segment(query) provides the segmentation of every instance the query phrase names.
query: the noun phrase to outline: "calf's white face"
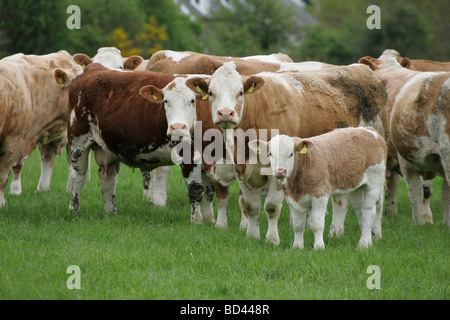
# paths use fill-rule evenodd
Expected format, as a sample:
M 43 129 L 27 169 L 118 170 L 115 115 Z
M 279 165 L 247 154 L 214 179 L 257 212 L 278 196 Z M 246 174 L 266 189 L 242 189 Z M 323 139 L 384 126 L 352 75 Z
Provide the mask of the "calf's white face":
M 311 150 L 314 146 L 312 142 L 308 140 L 304 140 L 296 137 L 291 137 L 284 135 L 276 135 L 271 139 L 269 143 L 259 140 L 254 140 L 249 142 L 249 148 L 258 154 L 266 152 L 270 162 L 273 176 L 278 179 L 279 183 L 283 186 L 286 185 L 288 179 L 294 170 L 295 158 L 297 152 L 302 154 L 298 156 L 302 156 Z
M 228 129 L 236 127 L 240 123 L 244 108 L 244 94 L 256 92 L 265 83 L 262 78 L 255 76 L 251 76 L 244 83 L 242 76 L 230 65 L 226 64 L 217 69 L 211 77 L 208 90 L 210 106 L 212 114 L 213 122 L 218 125 L 223 129 Z

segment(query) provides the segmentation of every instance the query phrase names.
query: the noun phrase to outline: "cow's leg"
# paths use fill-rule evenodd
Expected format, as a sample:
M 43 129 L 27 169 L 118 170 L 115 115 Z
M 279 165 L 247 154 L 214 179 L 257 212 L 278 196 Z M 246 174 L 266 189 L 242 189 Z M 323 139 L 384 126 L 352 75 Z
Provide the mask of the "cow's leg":
M 213 182 L 216 193 L 216 202 L 218 211 L 217 218 L 216 227 L 221 228 L 227 228 L 228 221 L 227 218 L 227 213 L 229 200 L 229 196 L 228 187 L 225 187 L 216 182 Z
M 444 210 L 443 223 L 450 227 L 450 191 L 449 180 L 445 179 L 444 179 L 441 191 L 441 198 L 444 208 Z
M 399 155 L 399 161 L 401 168 L 403 174 L 407 184 L 408 193 L 412 208 L 413 223 L 420 226 L 424 224 L 424 221 L 422 217 L 423 201 L 424 201 L 423 194 L 423 190 L 421 180 L 419 173 L 415 170 L 409 167 L 405 160 Z
M 397 212 L 397 194 L 399 182 L 401 178 L 401 176 L 395 172 L 389 169 L 389 173 L 386 177 L 386 214 L 391 216 L 396 214 Z
M 332 206 L 332 221 L 330 226 L 329 237 L 341 237 L 344 232 L 344 224 L 348 208 L 348 195 L 336 195 L 331 198 Z
M 9 192 L 10 194 L 19 195 L 22 193 L 21 180 L 21 175 L 23 168 L 24 163 L 20 162 L 15 166 L 13 168 L 13 178 L 11 183 Z
M 209 177 L 203 172 L 202 173 L 202 183 L 204 187 L 203 200 L 202 214 L 204 222 L 208 221 L 214 223 L 215 223 L 214 210 L 213 205 L 213 201 L 215 193 L 215 186 Z
M 266 215 L 268 219 L 268 230 L 266 234 L 266 241 L 278 245 L 280 244 L 278 229 L 278 221 L 281 211 L 282 204 L 284 199 L 284 193 L 281 187 L 277 182 L 276 178 L 269 178 L 270 182 L 267 196 L 265 201 L 264 208 Z
M 377 239 L 381 239 L 382 237 L 382 229 L 383 207 L 383 202 L 385 198 L 385 191 L 384 186 L 382 190 L 380 193 L 378 201 L 376 203 L 376 214 L 374 220 L 372 229 L 372 233 L 376 240 Z
M 201 224 L 203 221 L 201 210 L 201 203 L 203 196 L 204 191 L 204 187 L 202 183 L 201 174 L 201 165 L 187 164 L 181 164 L 182 171 L 185 182 L 187 187 L 188 195 L 191 206 L 191 213 L 190 222 L 196 224 Z
M 88 161 L 90 146 L 91 146 L 90 133 L 84 135 L 73 138 L 69 149 L 70 155 L 70 165 L 69 169 L 71 177 L 70 178 L 72 184 L 71 193 L 71 200 L 69 210 L 74 210 L 78 211 L 80 208 L 80 196 L 81 190 L 83 186 L 86 174 L 88 167 Z
M 15 165 L 17 166 L 18 159 L 16 150 L 21 150 L 23 141 L 21 138 L 12 137 L 10 138 L 5 138 L 0 144 L 0 208 L 6 206 L 5 192 L 11 171 Z
M 324 244 L 323 236 L 325 221 L 325 216 L 327 208 L 327 205 L 329 197 L 325 196 L 319 198 L 311 197 L 311 208 L 310 215 L 308 219 L 308 224 L 310 228 L 314 234 L 315 240 L 313 248 L 316 249 L 322 249 L 325 247 Z
M 255 189 L 251 189 L 247 188 L 245 184 L 241 183 L 238 179 L 238 182 L 242 192 L 248 216 L 247 238 L 251 238 L 259 240 L 260 239 L 259 220 L 260 211 L 261 205 L 261 197 L 260 188 Z
M 117 182 L 117 176 L 120 170 L 120 162 L 116 162 L 111 164 L 104 164 L 99 167 L 99 176 L 101 183 L 101 188 L 105 211 L 113 212 L 117 212 L 116 199 L 115 195 Z
M 239 192 L 238 200 L 241 210 L 241 216 L 240 229 L 243 230 L 247 229 L 248 227 L 248 212 L 246 208 L 245 201 L 244 197 L 241 190 Z
M 294 240 L 292 248 L 304 249 L 304 233 L 306 222 L 306 216 L 309 208 L 307 208 L 297 203 L 290 197 L 286 197 L 286 200 L 289 206 L 292 220 L 292 224 L 294 232 Z
M 58 152 L 58 144 L 54 143 L 49 143 L 45 145 L 39 144 L 39 149 L 41 157 L 41 174 L 39 182 L 36 191 L 46 191 L 50 190 L 50 186 L 53 169 L 54 162 L 56 153 Z
M 167 200 L 167 183 L 168 177 L 170 170 L 171 166 L 163 166 L 155 169 L 150 172 L 145 172 L 141 170 L 143 176 L 144 184 L 144 191 L 143 193 L 144 199 L 158 206 L 162 207 L 166 206 Z
M 361 209 L 359 217 L 359 224 L 361 231 L 361 235 L 360 239 L 358 243 L 358 248 L 366 248 L 372 246 L 372 231 L 374 223 L 375 218 L 377 214 L 377 202 L 379 202 L 379 199 L 383 197 L 383 190 L 384 186 L 382 185 L 372 184 L 374 185 L 366 185 L 363 189 L 363 197 L 361 205 Z
M 433 224 L 432 214 L 430 206 L 430 202 L 433 191 L 433 184 L 432 180 L 426 180 L 421 178 L 421 183 L 423 192 L 422 213 L 422 218 L 424 222 L 425 223 L 429 223 Z

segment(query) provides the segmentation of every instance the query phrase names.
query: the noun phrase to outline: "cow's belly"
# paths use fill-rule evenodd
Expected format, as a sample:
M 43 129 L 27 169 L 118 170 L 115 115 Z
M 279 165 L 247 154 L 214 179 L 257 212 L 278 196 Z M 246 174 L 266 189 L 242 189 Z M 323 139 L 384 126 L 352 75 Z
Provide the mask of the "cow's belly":
M 234 167 L 234 165 L 230 164 L 213 164 L 206 170 L 205 171 L 208 176 L 210 178 L 224 187 L 227 187 L 233 183 L 236 177 Z
M 172 165 L 174 164 L 172 160 L 171 155 L 172 148 L 168 144 L 158 147 L 152 151 L 142 150 L 136 152 L 128 153 L 123 147 L 124 151 L 118 154 L 120 160 L 127 165 L 132 167 L 147 168 L 152 169 L 161 166 Z

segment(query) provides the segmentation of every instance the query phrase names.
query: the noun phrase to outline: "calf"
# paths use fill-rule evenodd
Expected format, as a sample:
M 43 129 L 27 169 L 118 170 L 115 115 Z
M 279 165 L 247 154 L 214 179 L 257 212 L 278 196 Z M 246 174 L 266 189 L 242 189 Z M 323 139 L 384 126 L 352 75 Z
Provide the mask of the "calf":
M 409 70 L 400 66 L 395 59 L 388 59 L 382 60 L 365 57 L 359 61 L 370 66 L 377 76 L 381 79 L 389 93 L 388 115 L 389 127 L 389 134 L 392 144 L 389 152 L 396 152 L 391 156 L 398 157 L 400 169 L 407 183 L 409 197 L 412 205 L 413 221 L 418 225 L 422 225 L 427 222 L 433 223 L 431 211 L 428 206 L 424 207 L 425 198 L 422 185 L 424 180 L 429 180 L 438 175 L 444 178 L 441 193 L 441 197 L 444 208 L 444 223 L 450 226 L 450 138 L 450 72 L 422 72 Z
M 99 174 L 102 185 L 102 191 L 105 209 L 109 211 L 117 211 L 115 196 L 116 179 L 121 162 L 129 166 L 149 171 L 161 166 L 173 165 L 172 152 L 173 144 L 166 135 L 167 123 L 162 104 L 148 101 L 139 94 L 140 89 L 145 85 L 152 84 L 157 87 L 162 88 L 174 79 L 173 75 L 148 72 L 124 72 L 109 70 L 98 64 L 92 64 L 85 68 L 84 72 L 70 88 L 69 103 L 69 118 L 68 137 L 70 149 L 71 171 L 73 183 L 70 210 L 79 210 L 79 202 L 81 189 L 83 184 L 87 165 L 87 156 L 90 149 L 94 149 L 96 162 L 99 166 Z M 203 195 L 200 166 L 193 165 L 187 166 L 182 166 L 192 208 L 191 215 L 191 222 L 200 223 L 202 219 L 200 205 Z
M 309 211 L 309 225 L 315 236 L 314 249 L 324 248 L 323 236 L 325 217 L 329 196 L 347 194 L 356 212 L 361 230 L 361 237 L 358 243 L 358 248 L 364 248 L 372 245 L 371 231 L 376 214 L 376 203 L 382 201 L 386 167 L 387 147 L 383 138 L 373 130 L 366 128 L 347 128 L 335 130 L 325 134 L 305 139 L 283 135 L 277 135 L 268 142 L 253 140 L 249 144 L 250 149 L 257 153 L 258 143 L 262 150 L 267 150 L 273 174 L 284 191 L 285 198 L 291 210 L 295 237 L 293 247 L 303 249 L 303 234 L 305 227 L 306 215 Z

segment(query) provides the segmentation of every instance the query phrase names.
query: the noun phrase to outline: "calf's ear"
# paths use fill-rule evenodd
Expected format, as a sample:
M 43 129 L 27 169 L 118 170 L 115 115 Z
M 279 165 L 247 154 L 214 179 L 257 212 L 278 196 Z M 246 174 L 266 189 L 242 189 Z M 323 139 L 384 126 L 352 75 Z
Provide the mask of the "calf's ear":
M 256 76 L 250 76 L 244 83 L 244 93 L 253 93 L 257 91 L 265 84 L 265 80 L 263 78 Z
M 315 144 L 312 141 L 308 140 L 302 139 L 295 137 L 294 140 L 294 152 L 298 152 L 301 154 L 306 154 L 310 152 L 311 150 L 315 148 Z
M 195 77 L 186 80 L 186 86 L 198 95 L 202 96 L 202 99 L 206 100 L 208 97 L 208 89 L 209 85 L 207 81 L 203 78 L 199 77 Z
M 268 143 L 262 140 L 261 140 L 256 139 L 249 142 L 248 141 L 248 146 L 250 150 L 254 153 L 259 155 L 260 154 L 267 153 L 267 151 Z
M 156 103 L 161 103 L 163 100 L 163 94 L 162 90 L 159 89 L 152 85 L 149 85 L 142 87 L 139 92 L 141 96 L 150 101 Z
M 88 56 L 85 54 L 75 54 L 73 57 L 74 61 L 81 66 L 82 66 L 83 69 L 88 65 L 92 63 L 92 59 Z
M 405 57 L 406 58 L 402 58 L 400 62 L 399 62 L 402 67 L 407 68 L 409 69 L 411 66 L 411 61 L 410 59 Z
M 137 56 L 135 55 L 126 59 L 126 60 L 124 63 L 124 69 L 133 70 L 134 70 L 143 62 L 143 58 L 141 56 Z

